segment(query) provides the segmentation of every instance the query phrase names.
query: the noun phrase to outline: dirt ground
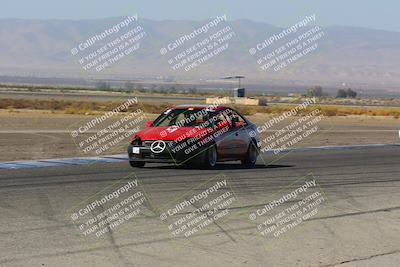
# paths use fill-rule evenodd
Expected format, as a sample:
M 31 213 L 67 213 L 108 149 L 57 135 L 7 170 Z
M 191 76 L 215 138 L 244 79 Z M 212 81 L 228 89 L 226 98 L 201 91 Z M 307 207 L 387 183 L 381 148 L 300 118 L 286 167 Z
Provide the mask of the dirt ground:
M 93 153 L 84 154 L 78 145 L 77 139 L 71 138 L 71 130 L 96 117 L 97 116 L 74 115 L 70 115 L 38 111 L 19 111 L 9 112 L 3 109 L 0 113 L 0 162 L 19 160 L 42 159 L 97 155 Z M 318 131 L 301 141 L 293 145 L 293 147 L 302 147 L 336 145 L 371 144 L 384 143 L 399 143 L 399 139 L 400 119 L 396 119 L 389 117 L 347 116 L 349 117 L 325 117 L 318 124 Z M 104 151 L 101 155 L 117 154 L 126 152 L 126 148 L 129 138 L 125 138 L 115 145 L 110 150 Z M 273 117 L 263 114 L 258 114 L 247 117 L 257 125 L 262 125 Z M 154 119 L 156 115 L 149 114 L 145 120 L 150 120 Z M 118 116 L 111 119 L 108 123 L 119 120 Z M 144 126 L 144 120 L 140 125 L 142 129 Z

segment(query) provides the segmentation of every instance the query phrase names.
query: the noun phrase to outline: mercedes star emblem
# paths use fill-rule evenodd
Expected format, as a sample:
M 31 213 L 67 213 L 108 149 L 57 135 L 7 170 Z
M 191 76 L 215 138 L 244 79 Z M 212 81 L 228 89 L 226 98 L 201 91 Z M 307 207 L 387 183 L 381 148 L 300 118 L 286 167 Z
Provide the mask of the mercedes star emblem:
M 160 140 L 156 141 L 151 144 L 150 150 L 154 153 L 159 153 L 163 152 L 166 147 L 166 143 L 164 141 Z

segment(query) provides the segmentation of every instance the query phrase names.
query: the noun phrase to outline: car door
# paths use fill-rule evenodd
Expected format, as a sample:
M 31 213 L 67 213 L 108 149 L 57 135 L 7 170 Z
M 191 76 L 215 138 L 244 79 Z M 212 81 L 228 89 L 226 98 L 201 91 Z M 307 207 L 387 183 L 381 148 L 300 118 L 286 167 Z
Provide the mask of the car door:
M 231 156 L 236 158 L 245 155 L 247 152 L 248 147 L 249 143 L 249 137 L 246 129 L 247 123 L 237 112 L 231 109 L 226 109 L 228 110 L 224 113 L 228 120 L 230 120 L 232 125 L 232 147 Z
M 234 130 L 231 125 L 230 122 L 224 114 L 224 110 L 218 112 L 215 116 L 216 116 L 215 124 L 216 128 L 213 134 L 214 136 L 214 140 L 217 145 L 217 151 L 219 159 L 226 159 L 231 158 L 234 153 L 235 147 L 235 143 Z
M 217 149 L 220 159 L 237 159 L 239 155 L 243 155 L 247 150 L 246 138 L 245 137 L 247 133 L 246 132 L 243 126 L 240 126 L 235 123 L 235 116 L 237 116 L 237 113 L 230 109 L 224 109 L 219 113 L 220 119 L 220 123 L 223 123 L 229 127 L 228 129 L 221 134 L 218 138 L 218 147 Z

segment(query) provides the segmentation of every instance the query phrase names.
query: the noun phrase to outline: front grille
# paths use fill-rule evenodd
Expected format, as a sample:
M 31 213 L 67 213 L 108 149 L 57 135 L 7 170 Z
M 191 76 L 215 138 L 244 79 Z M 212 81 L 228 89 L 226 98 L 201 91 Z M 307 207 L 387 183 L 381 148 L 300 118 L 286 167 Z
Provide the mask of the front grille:
M 144 147 L 150 148 L 153 142 L 156 142 L 154 141 L 143 141 L 143 143 L 142 143 Z M 169 148 L 176 142 L 172 141 L 163 141 L 166 143 L 167 147 L 168 148 Z
M 144 146 L 150 148 L 152 143 L 155 141 L 143 141 L 142 144 Z
M 169 151 L 170 149 L 170 145 L 174 144 L 173 143 L 173 141 L 163 141 L 166 143 L 166 147 L 164 151 L 160 153 L 152 153 L 150 149 L 153 142 L 156 142 L 154 141 L 143 141 L 142 145 L 149 150 L 143 150 L 141 154 L 142 154 L 142 157 L 147 158 L 169 159 L 172 159 L 172 157 Z

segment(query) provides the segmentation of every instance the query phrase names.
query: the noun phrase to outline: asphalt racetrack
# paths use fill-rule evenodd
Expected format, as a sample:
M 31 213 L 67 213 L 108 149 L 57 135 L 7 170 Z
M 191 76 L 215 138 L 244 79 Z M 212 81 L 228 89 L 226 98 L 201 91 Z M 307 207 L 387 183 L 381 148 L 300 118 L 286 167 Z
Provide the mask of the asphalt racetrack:
M 272 163 L 265 165 L 266 156 L 252 169 L 244 169 L 234 163 L 219 164 L 216 170 L 203 170 L 158 164 L 150 164 L 142 169 L 132 169 L 127 162 L 11 170 L 0 170 L 0 266 L 210 266 L 400 266 L 400 146 L 368 147 L 353 149 L 304 151 L 291 153 Z M 111 190 L 109 186 L 127 177 L 135 177 L 147 199 L 140 207 L 140 213 L 119 225 L 100 236 L 84 236 L 78 223 L 71 220 L 71 216 L 83 202 L 95 195 L 91 200 L 99 199 Z M 260 210 L 273 199 L 297 187 L 292 184 L 315 179 L 325 200 L 318 205 L 317 213 L 277 236 L 263 236 L 258 229 L 260 221 L 250 219 L 250 215 Z M 191 213 L 184 209 L 162 221 L 160 216 L 177 203 L 205 190 L 215 183 L 215 177 L 224 177 L 235 200 L 226 207 L 227 215 L 220 220 L 215 220 L 191 236 L 173 234 L 171 229 L 178 225 L 176 218 Z M 282 207 L 290 207 L 294 202 L 288 200 Z M 198 208 L 194 202 L 191 210 Z M 205 208 L 201 213 L 210 214 Z

